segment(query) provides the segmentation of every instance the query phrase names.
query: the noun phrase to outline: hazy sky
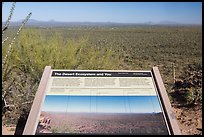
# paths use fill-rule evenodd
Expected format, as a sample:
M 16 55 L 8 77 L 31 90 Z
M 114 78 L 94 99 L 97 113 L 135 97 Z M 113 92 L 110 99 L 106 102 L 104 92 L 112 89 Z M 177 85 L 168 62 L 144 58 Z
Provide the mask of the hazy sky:
M 85 112 L 112 113 L 144 113 L 161 112 L 161 109 L 158 100 L 156 96 L 67 96 L 51 95 L 47 95 L 43 106 L 43 111 L 62 112 Z
M 156 23 L 162 21 L 170 21 L 179 23 L 194 24 L 202 24 L 202 2 L 17 2 L 15 12 L 12 21 L 17 21 L 25 18 L 28 13 L 31 12 L 33 13 L 31 19 L 34 19 L 42 21 L 48 21 L 50 20 L 71 22 L 76 21 L 82 22 L 86 21 L 93 22 L 110 22 L 133 23 L 140 23 L 147 22 L 151 21 Z M 11 7 L 11 3 L 4 2 L 3 9 L 3 21 L 5 21 L 8 16 Z

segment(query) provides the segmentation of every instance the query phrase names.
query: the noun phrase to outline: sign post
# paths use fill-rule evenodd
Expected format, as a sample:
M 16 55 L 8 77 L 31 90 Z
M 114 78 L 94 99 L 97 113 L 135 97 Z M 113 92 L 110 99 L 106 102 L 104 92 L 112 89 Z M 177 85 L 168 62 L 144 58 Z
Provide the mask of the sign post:
M 48 66 L 45 69 L 30 112 L 23 134 L 26 135 L 30 134 L 34 135 L 35 134 L 128 134 L 132 135 L 149 134 L 162 134 L 166 135 L 177 134 L 181 134 L 163 83 L 158 68 L 154 66 L 152 70 L 137 71 L 123 70 L 55 70 Z
M 153 67 L 153 69 L 152 70 L 156 85 L 158 89 L 160 98 L 161 98 L 162 103 L 164 107 L 165 114 L 167 115 L 167 119 L 169 126 L 170 124 L 170 129 L 172 133 L 172 134 L 177 135 L 181 135 L 181 132 L 176 119 L 175 115 L 171 106 L 170 101 L 167 94 L 166 90 L 164 86 L 164 84 L 161 77 L 158 67 Z
M 49 77 L 50 77 L 51 72 L 51 68 L 50 66 L 46 66 L 43 73 L 38 89 L 36 93 L 36 95 L 34 99 L 33 104 L 30 111 L 26 124 L 24 130 L 23 135 L 34 135 L 35 133 L 35 128 L 38 123 L 37 118 L 40 112 L 42 105 L 45 95 L 45 93 Z

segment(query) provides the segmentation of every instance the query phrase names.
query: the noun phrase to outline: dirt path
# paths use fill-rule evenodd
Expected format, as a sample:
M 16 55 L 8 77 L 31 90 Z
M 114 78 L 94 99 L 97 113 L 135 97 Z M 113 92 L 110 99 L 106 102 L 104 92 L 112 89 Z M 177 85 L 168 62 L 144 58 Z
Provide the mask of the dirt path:
M 183 135 L 202 135 L 202 130 L 201 132 L 202 126 L 202 106 L 197 106 L 193 108 L 177 108 L 173 107 L 173 109 L 177 118 L 178 123 L 181 131 Z
M 10 127 L 2 126 L 2 135 L 14 135 L 15 131 L 15 127 Z

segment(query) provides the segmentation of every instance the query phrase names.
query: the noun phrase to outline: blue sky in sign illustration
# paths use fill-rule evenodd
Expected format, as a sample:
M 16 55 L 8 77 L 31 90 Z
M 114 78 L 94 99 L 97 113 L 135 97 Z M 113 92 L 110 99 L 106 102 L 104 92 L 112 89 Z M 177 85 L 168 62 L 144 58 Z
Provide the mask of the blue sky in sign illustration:
M 157 23 L 162 22 L 175 22 L 185 24 L 202 24 L 202 2 L 17 2 L 16 7 L 12 21 L 17 21 L 25 18 L 28 13 L 31 12 L 33 13 L 31 19 L 42 21 L 54 21 L 75 22 L 106 22 L 129 23 L 136 23 L 153 22 Z M 11 7 L 11 2 L 4 2 L 2 13 L 2 19 L 4 22 L 7 18 Z
M 94 112 L 101 113 L 150 113 L 157 112 L 155 113 L 161 112 L 161 110 L 159 102 L 156 96 L 72 96 L 52 95 L 47 95 L 45 99 L 42 111 L 55 112 L 73 112 L 96 113 Z

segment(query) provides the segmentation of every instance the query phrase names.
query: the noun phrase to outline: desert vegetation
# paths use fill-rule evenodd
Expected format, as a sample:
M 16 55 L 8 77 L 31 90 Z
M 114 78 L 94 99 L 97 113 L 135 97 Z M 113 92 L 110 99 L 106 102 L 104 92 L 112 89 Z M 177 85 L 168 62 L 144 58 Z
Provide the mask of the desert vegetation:
M 158 66 L 159 68 L 168 92 L 176 92 L 178 91 L 173 89 L 174 85 L 174 77 L 177 80 L 182 79 L 182 80 L 190 78 L 191 73 L 200 81 L 200 85 L 196 86 L 198 83 L 192 83 L 197 87 L 191 86 L 197 90 L 191 90 L 201 92 L 202 64 L 202 50 L 201 52 L 202 44 L 202 33 L 200 27 L 145 27 L 119 28 L 115 30 L 111 30 L 108 28 L 102 28 L 87 30 L 77 28 L 70 30 L 66 28 L 53 28 L 49 30 L 38 28 L 27 28 L 23 29 L 17 40 L 13 46 L 8 62 L 9 64 L 6 75 L 3 75 L 3 88 L 8 87 L 5 85 L 12 85 L 13 94 L 17 91 L 22 92 L 25 94 L 31 94 L 34 96 L 42 74 L 44 67 L 48 65 L 55 69 L 108 69 L 141 70 L 150 69 L 154 66 Z M 3 53 L 2 57 L 5 56 L 7 49 L 6 41 L 2 53 Z M 18 102 L 14 101 L 22 98 L 13 95 L 11 101 Z M 196 67 L 196 70 L 188 69 L 188 66 Z M 185 72 L 189 70 L 189 74 Z M 21 91 L 23 87 L 25 91 Z M 173 71 L 173 69 L 175 72 L 175 77 Z M 190 94 L 187 91 L 186 94 Z

